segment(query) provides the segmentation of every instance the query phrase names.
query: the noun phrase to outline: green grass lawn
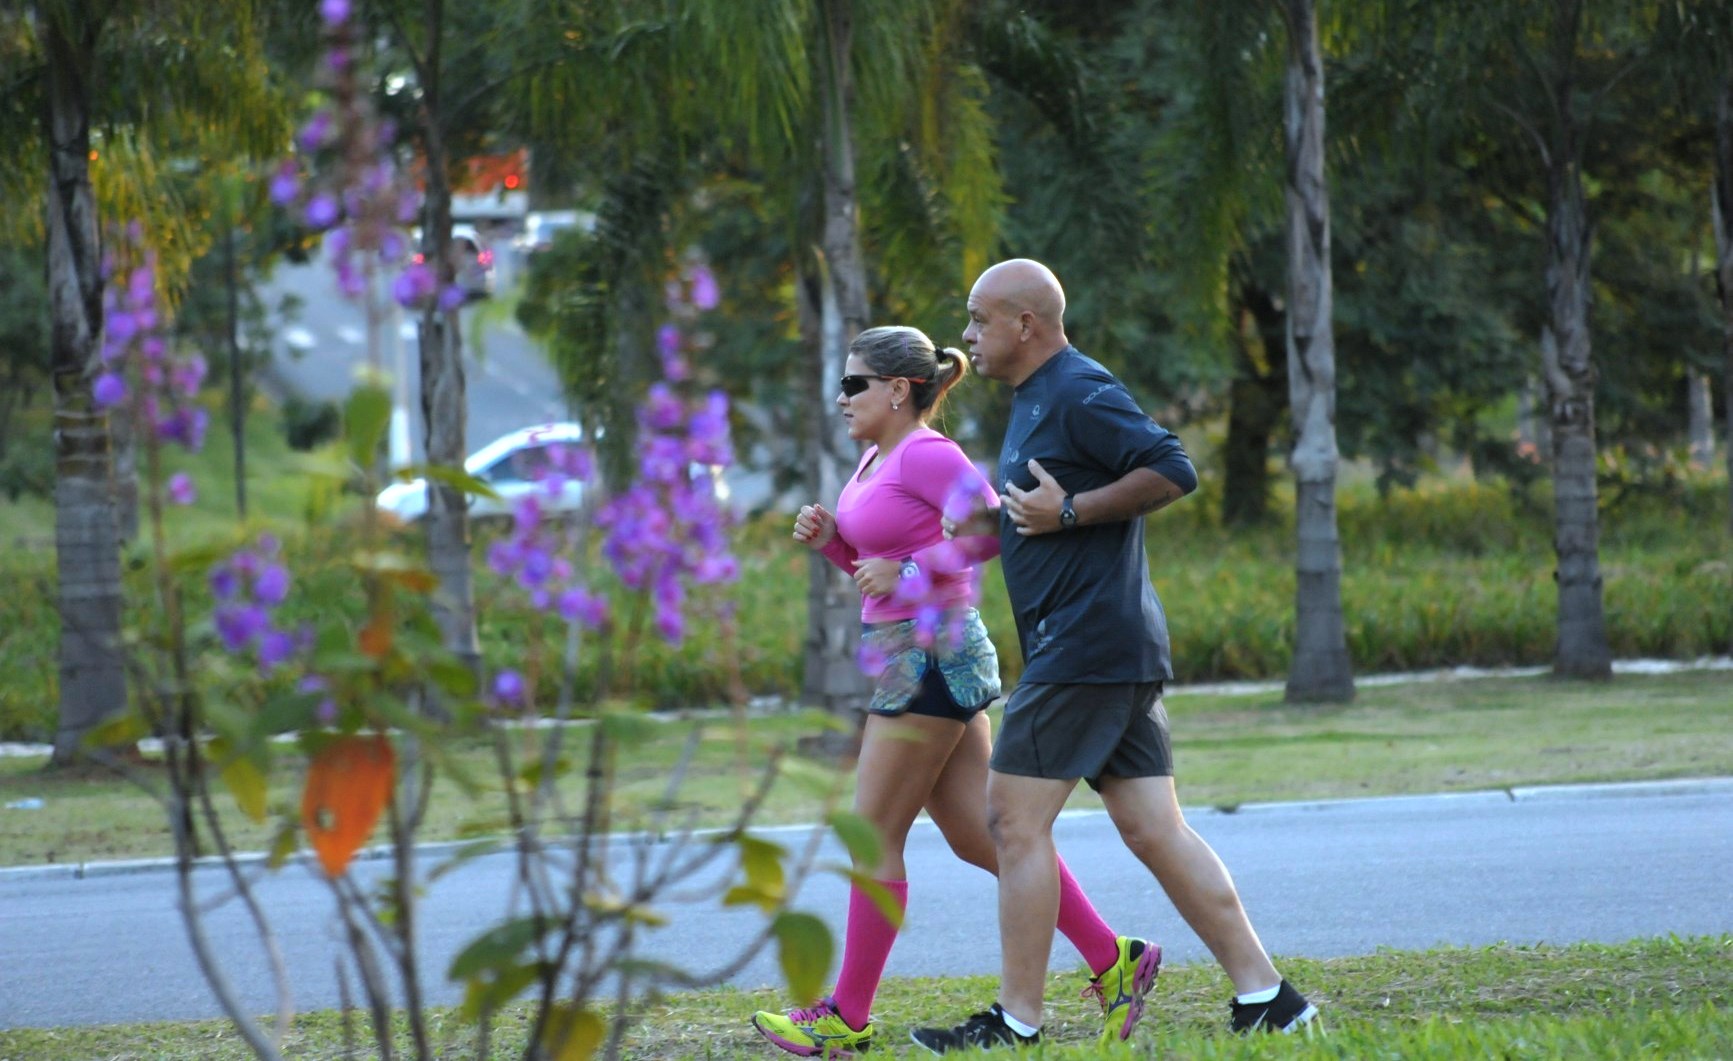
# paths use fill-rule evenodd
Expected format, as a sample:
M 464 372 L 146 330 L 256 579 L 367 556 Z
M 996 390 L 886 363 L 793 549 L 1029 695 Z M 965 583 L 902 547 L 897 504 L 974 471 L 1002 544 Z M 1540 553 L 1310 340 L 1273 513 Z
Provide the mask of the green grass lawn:
M 1017 1057 L 1078 1060 L 1103 1056 L 1204 1059 L 1633 1059 L 1724 1059 L 1733 1055 L 1733 943 L 1733 937 L 1634 941 L 1621 944 L 1443 949 L 1322 960 L 1280 958 L 1284 971 L 1322 1005 L 1323 1035 L 1240 1039 L 1225 1033 L 1227 982 L 1213 966 L 1187 965 L 1165 969 L 1151 997 L 1150 1011 L 1128 1044 L 1105 1054 L 1094 1046 L 1094 1005 L 1077 997 L 1081 974 L 1056 974 L 1049 983 L 1045 1046 Z M 788 1056 L 762 1042 L 747 1022 L 753 1010 L 785 1005 L 776 992 L 721 989 L 685 993 L 646 1005 L 624 1040 L 622 1056 L 633 1061 L 699 1058 L 721 1061 L 771 1061 Z M 202 1021 L 82 1028 L 0 1031 L 0 1060 L 17 1061 L 227 1061 L 251 1056 L 225 1021 Z M 909 1027 L 956 1022 L 992 998 L 993 977 L 887 979 L 875 1003 L 878 1041 L 869 1057 L 931 1057 L 908 1041 Z M 376 1057 L 363 1015 L 355 1015 L 356 1053 L 345 1054 L 341 1017 L 327 1012 L 299 1015 L 283 1039 L 290 1058 Z M 438 1057 L 477 1057 L 474 1031 L 447 1011 L 433 1015 Z M 527 1033 L 523 1010 L 511 1010 L 493 1028 L 491 1057 L 520 1057 Z

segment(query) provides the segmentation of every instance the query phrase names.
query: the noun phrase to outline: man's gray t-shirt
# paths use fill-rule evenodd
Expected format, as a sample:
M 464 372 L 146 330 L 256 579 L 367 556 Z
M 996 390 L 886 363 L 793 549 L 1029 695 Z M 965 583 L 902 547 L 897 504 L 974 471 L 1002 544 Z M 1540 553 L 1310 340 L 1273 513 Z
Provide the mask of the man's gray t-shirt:
M 1173 678 L 1165 615 L 1149 578 L 1142 517 L 1025 537 L 1018 534 L 1007 513 L 1001 515 L 1001 563 L 1026 665 L 1021 680 L 1033 683 L 1094 684 L 1164 681 Z M 1154 469 L 1186 493 L 1196 488 L 1196 473 L 1179 440 L 1141 410 L 1121 382 L 1098 363 L 1068 345 L 1015 389 L 1011 414 L 999 460 L 999 488 L 1008 482 L 1027 490 L 1038 484 L 1026 464 L 1033 458 L 1071 495 L 1108 485 L 1137 468 Z

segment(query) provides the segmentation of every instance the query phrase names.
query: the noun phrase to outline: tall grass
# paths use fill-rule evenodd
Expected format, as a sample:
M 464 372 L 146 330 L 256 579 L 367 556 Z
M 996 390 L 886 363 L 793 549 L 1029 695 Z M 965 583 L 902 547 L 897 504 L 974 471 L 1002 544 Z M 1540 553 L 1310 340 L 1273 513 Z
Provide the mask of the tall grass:
M 1551 660 L 1556 622 L 1550 499 L 1542 488 L 1524 495 L 1500 485 L 1442 478 L 1381 497 L 1368 484 L 1343 487 L 1339 501 L 1348 645 L 1357 674 L 1453 666 L 1541 665 Z M 1227 533 L 1217 523 L 1218 502 L 1207 479 L 1205 490 L 1148 521 L 1151 575 L 1168 613 L 1178 678 L 1183 682 L 1279 678 L 1291 653 L 1294 585 L 1291 501 L 1279 500 L 1271 526 Z M 1603 499 L 1601 552 L 1608 634 L 1615 656 L 1687 659 L 1727 652 L 1733 643 L 1733 542 L 1727 535 L 1725 478 L 1704 474 L 1660 489 L 1611 491 Z M 714 604 L 737 617 L 735 639 L 724 643 L 717 624 L 695 624 L 684 644 L 670 647 L 653 636 L 584 645 L 578 676 L 580 690 L 594 690 L 605 659 L 612 672 L 610 691 L 656 707 L 716 702 L 735 675 L 750 694 L 788 697 L 798 693 L 806 609 L 807 553 L 790 541 L 787 517 L 771 515 L 746 523 L 736 533 L 741 580 Z M 47 739 L 55 717 L 57 627 L 51 529 L 21 533 L 22 512 L 0 513 L 13 548 L 0 550 L 0 676 L 0 739 Z M 344 499 L 313 496 L 274 428 L 262 416 L 249 436 L 253 530 L 268 526 L 281 536 L 302 591 L 286 615 L 355 605 L 337 561 Z M 484 658 L 497 665 L 518 664 L 529 646 L 542 658 L 541 691 L 553 694 L 564 643 L 478 563 L 477 591 Z M 204 495 L 182 532 L 186 539 L 234 536 L 232 458 L 226 435 L 213 431 L 207 452 L 186 460 Z M 1006 681 L 1014 681 L 1022 666 L 1003 584 L 994 565 L 983 579 L 982 613 L 997 642 Z M 147 589 L 140 579 L 129 584 L 131 608 L 149 608 Z M 616 616 L 627 626 L 634 605 L 614 587 Z M 335 523 L 309 520 L 337 505 Z M 417 548 L 417 535 L 406 533 L 404 547 Z M 52 514 L 38 501 L 37 522 Z

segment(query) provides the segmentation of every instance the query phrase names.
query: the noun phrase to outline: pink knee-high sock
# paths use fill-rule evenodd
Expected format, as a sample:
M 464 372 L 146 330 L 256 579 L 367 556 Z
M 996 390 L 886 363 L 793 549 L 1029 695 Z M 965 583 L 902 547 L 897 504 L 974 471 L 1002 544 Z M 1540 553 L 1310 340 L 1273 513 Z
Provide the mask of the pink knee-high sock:
M 1060 899 L 1056 927 L 1072 943 L 1094 973 L 1099 974 L 1118 961 L 1117 935 L 1100 916 L 1062 859 L 1058 858 L 1058 871 L 1060 886 Z
M 851 888 L 847 922 L 844 954 L 834 995 L 837 1011 L 848 1025 L 858 1030 L 870 1020 L 871 1007 L 887 960 L 898 931 L 898 927 L 886 918 L 872 898 L 857 886 Z M 907 880 L 881 880 L 876 882 L 886 888 L 894 900 L 899 911 L 906 910 L 908 887 Z

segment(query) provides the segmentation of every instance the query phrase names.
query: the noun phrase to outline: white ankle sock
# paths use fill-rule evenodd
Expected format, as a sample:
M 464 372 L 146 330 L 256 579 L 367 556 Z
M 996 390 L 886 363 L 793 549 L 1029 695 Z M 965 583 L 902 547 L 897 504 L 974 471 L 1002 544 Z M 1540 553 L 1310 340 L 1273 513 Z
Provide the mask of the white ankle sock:
M 1242 1004 L 1253 1004 L 1269 1002 L 1275 999 L 1279 993 L 1280 983 L 1267 989 L 1243 994 L 1236 996 L 1236 1001 Z
M 999 1009 L 1000 1015 L 1006 1025 L 1018 1034 L 1026 1038 L 1037 1034 L 1040 1030 L 1039 1026 L 1031 1026 L 1019 1020 L 1008 1011 L 1000 1004 Z

